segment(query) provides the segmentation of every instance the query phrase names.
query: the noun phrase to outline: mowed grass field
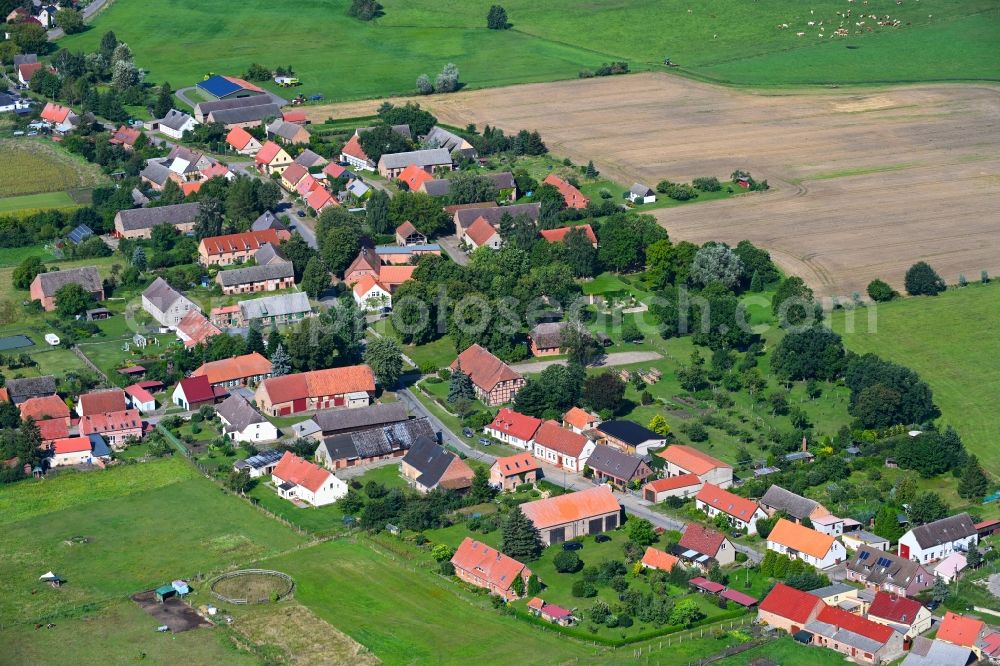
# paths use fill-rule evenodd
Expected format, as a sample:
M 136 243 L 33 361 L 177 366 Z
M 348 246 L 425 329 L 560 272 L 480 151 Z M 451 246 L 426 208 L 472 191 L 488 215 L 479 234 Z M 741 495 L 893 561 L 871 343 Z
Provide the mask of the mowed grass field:
M 74 202 L 65 191 L 95 186 L 107 181 L 99 168 L 62 149 L 56 144 L 46 139 L 1 139 L 0 144 L 0 190 L 0 214 L 23 208 L 57 208 L 73 206 Z M 58 193 L 48 197 L 11 199 L 40 193 Z
M 96 29 L 60 40 L 60 44 L 73 50 L 93 48 L 107 28 L 128 43 L 153 81 L 169 80 L 175 89 L 198 82 L 209 72 L 241 75 L 252 61 L 271 67 L 291 64 L 303 84 L 303 94 L 323 93 L 328 100 L 348 100 L 410 93 L 419 74 L 432 76 L 447 62 L 456 62 L 468 87 L 477 88 L 578 77 L 579 70 L 615 60 L 628 60 L 633 70 L 662 69 L 665 56 L 682 66 L 678 72 L 701 78 L 748 85 L 897 82 L 937 80 L 996 80 L 1000 71 L 1000 54 L 994 45 L 1000 36 L 1000 10 L 992 0 L 869 1 L 864 7 L 841 0 L 818 0 L 808 5 L 787 0 L 719 0 L 694 5 L 676 0 L 596 0 L 584 4 L 571 0 L 554 0 L 544 3 L 513 0 L 504 3 L 514 29 L 494 32 L 484 27 L 490 0 L 460 0 L 441 12 L 441 5 L 430 0 L 383 0 L 385 15 L 367 24 L 346 16 L 347 0 L 303 0 L 294 9 L 261 0 L 248 0 L 237 7 L 225 0 L 184 3 L 174 0 L 118 0 L 95 20 Z M 832 37 L 841 24 L 849 32 L 847 37 Z M 899 27 L 880 26 L 886 16 Z
M 985 285 L 976 284 L 950 290 L 936 297 L 908 298 L 879 305 L 871 321 L 867 310 L 855 312 L 853 327 L 847 327 L 849 313 L 835 312 L 832 321 L 833 328 L 843 335 L 846 346 L 857 353 L 871 352 L 914 369 L 932 388 L 935 400 L 941 409 L 943 422 L 955 426 L 967 447 L 993 476 L 1000 475 L 1000 450 L 995 444 L 998 422 L 996 405 L 1000 397 L 1000 345 L 995 328 L 1000 318 L 1000 285 L 992 283 Z

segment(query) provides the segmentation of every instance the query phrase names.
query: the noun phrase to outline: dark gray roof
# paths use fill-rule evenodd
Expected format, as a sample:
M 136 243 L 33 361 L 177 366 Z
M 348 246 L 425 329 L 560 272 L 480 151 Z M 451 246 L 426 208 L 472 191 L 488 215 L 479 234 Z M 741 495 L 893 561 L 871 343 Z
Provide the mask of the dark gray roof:
M 232 394 L 216 407 L 217 413 L 231 425 L 226 428 L 226 432 L 241 431 L 249 426 L 266 420 L 246 399 L 238 394 Z
M 437 485 L 451 463 L 455 460 L 457 456 L 438 445 L 432 437 L 426 436 L 419 436 L 412 444 L 410 449 L 402 460 L 420 473 L 416 481 L 427 488 L 432 488 Z
M 479 208 L 467 208 L 457 210 L 455 214 L 459 224 L 464 228 L 468 227 L 479 217 L 483 217 L 493 226 L 498 226 L 503 215 L 508 214 L 512 216 L 521 215 L 527 215 L 532 221 L 537 222 L 540 214 L 540 203 L 525 203 L 506 206 Z
M 405 405 L 400 402 L 377 404 L 366 407 L 350 409 L 334 409 L 319 411 L 312 417 L 323 433 L 342 433 L 395 423 L 408 420 L 408 415 Z
M 228 125 L 248 122 L 261 121 L 266 118 L 280 115 L 280 108 L 274 103 L 238 108 L 216 110 L 211 112 L 211 119 L 215 121 Z
M 242 314 L 247 320 L 301 313 L 310 312 L 311 308 L 307 295 L 303 292 L 291 293 L 271 296 L 239 302 Z
M 15 67 L 23 64 L 34 64 L 38 62 L 36 54 L 20 54 L 14 56 L 14 60 L 13 63 Z
M 966 538 L 978 533 L 971 519 L 967 513 L 962 513 L 957 515 L 948 517 L 920 526 L 912 528 L 912 532 L 918 544 L 924 549 Z
M 138 206 L 144 206 L 150 202 L 149 198 L 144 194 L 137 188 L 133 188 L 131 193 L 132 199 L 134 204 Z
M 541 348 L 555 348 L 561 346 L 562 332 L 568 322 L 551 322 L 549 323 L 541 323 L 535 326 L 529 334 L 535 345 Z
M 263 266 L 275 263 L 288 262 L 287 259 L 280 255 L 277 248 L 270 243 L 263 243 L 260 247 L 254 254 L 254 260 L 258 266 Z
M 450 193 L 451 181 L 447 179 L 434 179 L 423 183 L 422 188 L 425 193 L 431 196 L 446 196 Z
M 917 562 L 863 544 L 858 549 L 853 557 L 846 564 L 847 569 L 861 575 L 869 584 L 880 586 L 887 583 L 905 589 L 911 585 L 918 574 L 922 573 L 926 575 L 925 585 L 929 587 L 933 580 L 928 572 Z
M 463 138 L 439 126 L 434 126 L 423 139 L 423 143 L 428 146 L 432 146 L 436 148 L 442 148 L 446 150 L 450 153 L 457 149 L 462 149 L 462 144 L 467 141 Z
M 158 120 L 157 123 L 162 126 L 165 126 L 176 131 L 180 131 L 184 125 L 193 120 L 192 116 L 182 111 L 175 109 L 171 109 L 163 118 Z
M 435 432 L 426 418 L 418 418 L 353 432 L 340 434 L 324 439 L 320 447 L 325 448 L 331 460 L 352 460 L 378 457 L 408 450 L 420 437 L 434 439 Z
M 587 465 L 592 469 L 623 480 L 631 480 L 639 477 L 639 469 L 644 463 L 640 458 L 629 455 L 611 447 L 599 444 L 595 449 L 587 461 Z
M 865 652 L 875 653 L 885 644 L 840 627 L 835 626 L 825 622 L 815 620 L 808 623 L 804 627 L 806 631 L 822 636 L 840 643 L 854 647 Z
M 321 166 L 327 164 L 328 160 L 320 155 L 309 149 L 305 149 L 296 157 L 294 161 L 299 164 L 308 168 L 315 166 Z
M 195 108 L 196 113 L 203 115 L 207 115 L 213 111 L 226 110 L 256 106 L 274 104 L 271 98 L 267 93 L 237 98 L 204 102 L 197 104 Z
M 9 379 L 6 383 L 8 394 L 12 402 L 18 403 L 33 397 L 44 396 L 55 394 L 56 390 L 56 382 L 53 376 L 46 375 L 44 376 L 15 379 Z
M 103 289 L 103 283 L 95 266 L 83 267 L 42 273 L 37 276 L 43 295 L 52 296 L 62 287 L 68 284 L 79 284 L 86 292 L 95 292 Z
M 121 223 L 122 227 L 125 231 L 132 231 L 151 228 L 160 224 L 166 224 L 177 225 L 194 223 L 200 209 L 200 203 L 185 203 L 179 204 L 147 208 L 132 209 L 119 211 L 117 216 Z
M 162 312 L 166 312 L 177 300 L 185 297 L 172 287 L 161 277 L 157 277 L 151 285 L 144 290 L 142 295 L 153 304 L 156 308 Z
M 217 273 L 222 285 L 227 287 L 275 279 L 294 277 L 293 267 L 290 262 L 280 262 L 262 266 L 255 266 L 227 270 Z
M 160 161 L 151 159 L 147 161 L 146 165 L 140 173 L 141 176 L 151 182 L 161 186 L 165 184 L 168 179 L 171 172 L 169 168 Z M 133 193 L 133 201 L 135 201 L 135 197 Z
M 412 164 L 423 167 L 451 164 L 451 158 L 449 150 L 441 148 L 436 149 L 422 150 L 397 153 L 383 154 L 379 161 L 380 165 L 389 168 L 403 168 Z
M 603 421 L 598 427 L 597 430 L 612 437 L 632 446 L 637 446 L 649 440 L 655 440 L 664 439 L 664 437 L 636 423 L 626 420 Z
M 760 504 L 775 510 L 781 510 L 800 521 L 809 516 L 819 506 L 818 502 L 794 493 L 776 485 L 771 485 L 760 500 Z
M 267 126 L 267 132 L 278 136 L 287 140 L 292 140 L 303 128 L 297 124 L 284 121 L 283 119 L 277 118 Z
M 270 211 L 264 211 L 252 224 L 249 231 L 263 231 L 268 229 L 283 230 L 287 230 L 284 224 Z
M 639 183 L 635 183 L 630 189 L 629 191 L 634 195 L 643 197 L 655 194 L 651 188 L 645 185 Z

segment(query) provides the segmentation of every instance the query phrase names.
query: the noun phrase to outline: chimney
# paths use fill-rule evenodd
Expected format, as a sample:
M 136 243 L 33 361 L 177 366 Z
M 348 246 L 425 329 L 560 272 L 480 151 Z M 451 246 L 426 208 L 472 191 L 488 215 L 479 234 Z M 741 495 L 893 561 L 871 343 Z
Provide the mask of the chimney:
M 807 440 L 805 436 L 804 436 L 802 440 L 802 443 L 801 448 L 802 452 L 807 452 L 808 450 Z

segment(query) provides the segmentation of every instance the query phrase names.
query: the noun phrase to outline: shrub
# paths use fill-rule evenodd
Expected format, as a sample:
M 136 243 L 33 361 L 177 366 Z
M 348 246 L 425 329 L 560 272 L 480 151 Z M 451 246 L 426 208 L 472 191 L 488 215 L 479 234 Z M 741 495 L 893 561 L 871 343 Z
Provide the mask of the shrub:
M 692 182 L 693 187 L 704 192 L 715 192 L 721 190 L 721 184 L 717 177 L 701 177 L 693 179 Z
M 574 573 L 578 571 L 583 567 L 583 563 L 575 551 L 562 550 L 553 558 L 553 563 L 557 572 L 564 573 Z
M 440 368 L 437 373 L 437 374 L 440 379 L 445 381 L 450 380 L 451 372 L 449 368 Z
M 911 295 L 936 295 L 945 290 L 946 286 L 944 281 L 933 269 L 930 265 L 922 261 L 916 263 L 909 268 L 905 276 L 905 287 L 907 292 Z
M 593 584 L 585 580 L 579 580 L 574 582 L 572 589 L 572 596 L 579 598 L 590 598 L 596 596 L 597 590 Z
M 886 302 L 891 300 L 897 296 L 897 293 L 893 290 L 889 284 L 880 279 L 875 279 L 869 283 L 866 290 L 869 297 L 876 302 Z
M 690 440 L 694 442 L 703 442 L 708 440 L 709 436 L 707 429 L 702 425 L 698 423 L 691 423 L 687 428 L 687 435 Z

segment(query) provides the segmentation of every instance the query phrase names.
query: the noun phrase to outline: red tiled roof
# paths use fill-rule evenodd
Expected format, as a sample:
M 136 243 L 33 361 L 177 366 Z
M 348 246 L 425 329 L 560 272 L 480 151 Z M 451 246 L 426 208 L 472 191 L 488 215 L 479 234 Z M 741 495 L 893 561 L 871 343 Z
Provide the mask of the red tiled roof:
M 820 559 L 826 557 L 836 538 L 831 536 L 782 518 L 775 525 L 768 536 L 767 541 L 778 543 Z
M 198 192 L 201 188 L 205 181 L 189 181 L 181 184 L 181 190 L 185 197 Z
M 323 172 L 332 178 L 338 178 L 344 174 L 347 170 L 346 168 L 334 162 L 332 162 L 323 167 Z
M 140 131 L 129 127 L 125 125 L 121 125 L 112 136 L 109 142 L 113 144 L 132 146 L 140 136 Z
M 658 479 L 645 484 L 645 488 L 650 489 L 657 493 L 698 485 L 702 483 L 699 477 L 694 474 L 682 474 L 677 476 Z
M 487 243 L 497 232 L 495 228 L 483 217 L 479 217 L 465 230 L 465 234 L 478 248 Z
M 726 539 L 725 535 L 721 533 L 702 526 L 695 523 L 689 523 L 683 533 L 678 545 L 686 549 L 694 550 L 702 554 L 712 557 L 716 557 L 720 548 Z
M 413 234 L 417 233 L 417 230 L 410 220 L 406 220 L 396 228 L 395 232 L 396 234 L 405 238 Z
M 577 188 L 553 174 L 548 174 L 542 183 L 554 186 L 559 192 L 563 196 L 566 206 L 570 208 L 585 208 L 590 200 L 582 194 Z
M 811 615 L 818 605 L 826 605 L 817 597 L 808 593 L 788 586 L 782 583 L 777 583 L 773 589 L 762 602 L 759 607 L 761 611 L 768 612 L 802 625 L 809 621 Z
M 585 490 L 533 501 L 521 505 L 521 509 L 525 515 L 539 530 L 551 527 L 620 511 L 620 505 L 609 487 L 604 484 Z
M 525 574 L 525 565 L 487 545 L 465 536 L 450 562 L 458 569 L 467 571 L 478 577 L 485 579 L 490 584 L 502 591 L 508 591 L 516 578 Z
M 307 198 L 307 205 L 317 212 L 329 205 L 336 205 L 336 201 L 328 191 L 322 187 L 318 187 L 311 192 Z
M 69 437 L 56 439 L 52 444 L 54 454 L 66 454 L 82 452 L 88 452 L 92 450 L 91 440 L 87 437 Z
M 655 455 L 691 473 L 699 475 L 705 474 L 717 468 L 731 468 L 731 466 L 716 459 L 695 448 L 685 445 L 672 445 Z
M 48 102 L 41 113 L 41 119 L 58 124 L 65 122 L 71 113 L 71 109 L 51 102 Z
M 125 387 L 125 392 L 135 400 L 141 403 L 155 402 L 154 396 L 146 389 L 138 385 L 135 384 Z
M 893 636 L 894 631 L 891 627 L 874 622 L 865 618 L 843 610 L 835 606 L 828 606 L 824 604 L 816 618 L 817 621 L 826 623 L 884 644 Z
M 263 165 L 271 163 L 279 153 L 283 150 L 280 145 L 272 141 L 266 141 L 257 153 L 255 157 L 255 163 L 258 165 Z
M 586 436 L 561 427 L 555 420 L 546 420 L 538 429 L 535 434 L 534 441 L 541 446 L 578 459 L 589 442 Z
M 49 441 L 68 436 L 69 432 L 69 426 L 64 418 L 57 418 L 55 419 L 44 419 L 36 422 L 39 430 L 42 441 Z
M 226 142 L 231 146 L 237 150 L 243 150 L 254 138 L 251 134 L 241 127 L 236 126 L 231 129 L 226 138 Z
M 260 93 L 265 92 L 260 87 L 245 80 L 237 77 L 224 75 L 221 77 L 244 89 Z
M 535 470 L 540 469 L 540 466 L 530 453 L 525 452 L 510 456 L 500 457 L 496 458 L 495 463 L 498 467 L 501 476 L 506 477 L 512 476 Z
M 499 410 L 497 415 L 488 427 L 489 428 L 525 441 L 530 441 L 542 422 L 541 419 L 522 414 L 506 407 Z
M 583 230 L 587 238 L 593 243 L 598 243 L 596 235 L 590 224 L 582 224 L 584 225 L 562 227 L 553 229 L 542 230 L 539 232 L 543 239 L 551 243 L 564 242 L 567 235 L 570 231 L 577 229 Z
M 478 344 L 473 344 L 461 353 L 449 367 L 453 371 L 460 366 L 462 371 L 469 376 L 472 382 L 482 390 L 487 392 L 492 391 L 501 381 L 512 381 L 522 379 L 522 376 Z
M 308 174 L 308 169 L 300 164 L 296 163 L 291 163 L 282 174 L 282 179 L 294 186 L 303 178 Z
M 186 338 L 183 343 L 187 347 L 192 347 L 202 343 L 216 335 L 220 335 L 221 331 L 214 325 L 198 310 L 191 310 L 178 322 L 176 326 L 178 333 L 183 333 Z
M 434 179 L 433 176 L 417 165 L 412 164 L 405 167 L 396 179 L 406 183 L 410 191 L 414 192 L 418 190 L 421 185 L 426 182 Z
M 307 119 L 305 111 L 299 111 L 291 110 L 282 112 L 282 119 L 287 122 L 294 123 L 304 123 Z
M 869 609 L 869 614 L 893 622 L 909 625 L 913 623 L 918 613 L 923 606 L 917 600 L 882 591 L 878 591 Z
M 126 406 L 125 393 L 120 389 L 113 389 L 111 390 L 97 391 L 84 394 L 80 396 L 80 407 L 81 415 L 112 412 L 125 410 Z
M 936 638 L 953 644 L 968 647 L 973 647 L 986 624 L 977 619 L 947 611 L 940 625 Z
M 745 522 L 749 522 L 758 508 L 757 503 L 729 492 L 713 484 L 705 483 L 696 496 L 696 500 L 699 500 L 712 507 Z
M 599 422 L 600 418 L 596 415 L 592 414 L 581 408 L 574 406 L 567 411 L 563 416 L 563 421 L 580 430 L 585 430 L 590 428 L 593 422 Z
M 748 607 L 752 606 L 758 603 L 758 601 L 755 597 L 730 589 L 724 589 L 720 596 L 726 599 L 733 601 L 738 604 Z
M 320 182 L 312 175 L 308 173 L 299 180 L 296 186 L 296 190 L 298 194 L 304 197 L 307 197 L 309 193 L 315 189 L 320 187 Z
M 365 391 L 371 393 L 375 391 L 375 377 L 370 367 L 366 365 L 351 366 L 327 369 L 270 378 L 263 381 L 261 385 L 273 404 L 284 403 L 303 398 L 339 395 L 354 392 Z
M 205 179 L 209 179 L 215 177 L 227 177 L 230 172 L 229 168 L 219 163 L 214 163 L 208 167 L 200 171 L 200 172 Z
M 79 430 L 81 435 L 116 431 L 142 427 L 142 418 L 139 412 L 133 409 L 85 416 L 80 419 Z
M 286 451 L 271 475 L 282 480 L 305 488 L 316 493 L 331 476 L 330 472 L 290 452 Z
M 18 65 L 18 70 L 20 77 L 25 81 L 30 82 L 35 73 L 42 69 L 44 63 L 39 63 L 26 63 Z
M 397 286 L 411 279 L 417 267 L 412 265 L 384 265 L 379 268 L 378 273 L 379 281 L 389 287 Z
M 721 592 L 725 589 L 725 586 L 719 583 L 712 581 L 700 576 L 688 580 L 690 584 L 700 589 L 713 594 L 717 594 Z
M 44 396 L 30 398 L 19 405 L 21 419 L 25 420 L 30 417 L 37 421 L 49 418 L 70 418 L 70 410 L 62 399 L 56 395 Z
M 278 245 L 287 238 L 287 232 L 279 233 L 277 229 L 270 228 L 260 231 L 249 231 L 240 233 L 202 238 L 201 243 L 209 256 L 240 252 L 255 251 L 265 244 Z
M 380 283 L 375 277 L 365 274 L 353 285 L 353 292 L 360 298 L 368 294 L 374 287 L 378 287 L 385 294 L 391 294 L 388 288 Z
M 194 376 L 179 380 L 179 385 L 189 404 L 210 401 L 215 397 L 210 383 L 207 376 Z
M 359 160 L 369 161 L 369 159 L 361 147 L 358 135 L 354 135 L 350 139 L 341 149 L 341 153 L 348 156 L 353 157 Z
M 663 551 L 652 547 L 647 547 L 641 562 L 646 567 L 660 570 L 670 572 L 675 565 L 679 562 L 679 558 Z
M 239 380 L 241 381 L 251 377 L 270 374 L 272 366 L 271 362 L 257 351 L 252 353 L 205 363 L 191 373 L 191 377 L 206 376 L 210 384 L 216 384 Z

